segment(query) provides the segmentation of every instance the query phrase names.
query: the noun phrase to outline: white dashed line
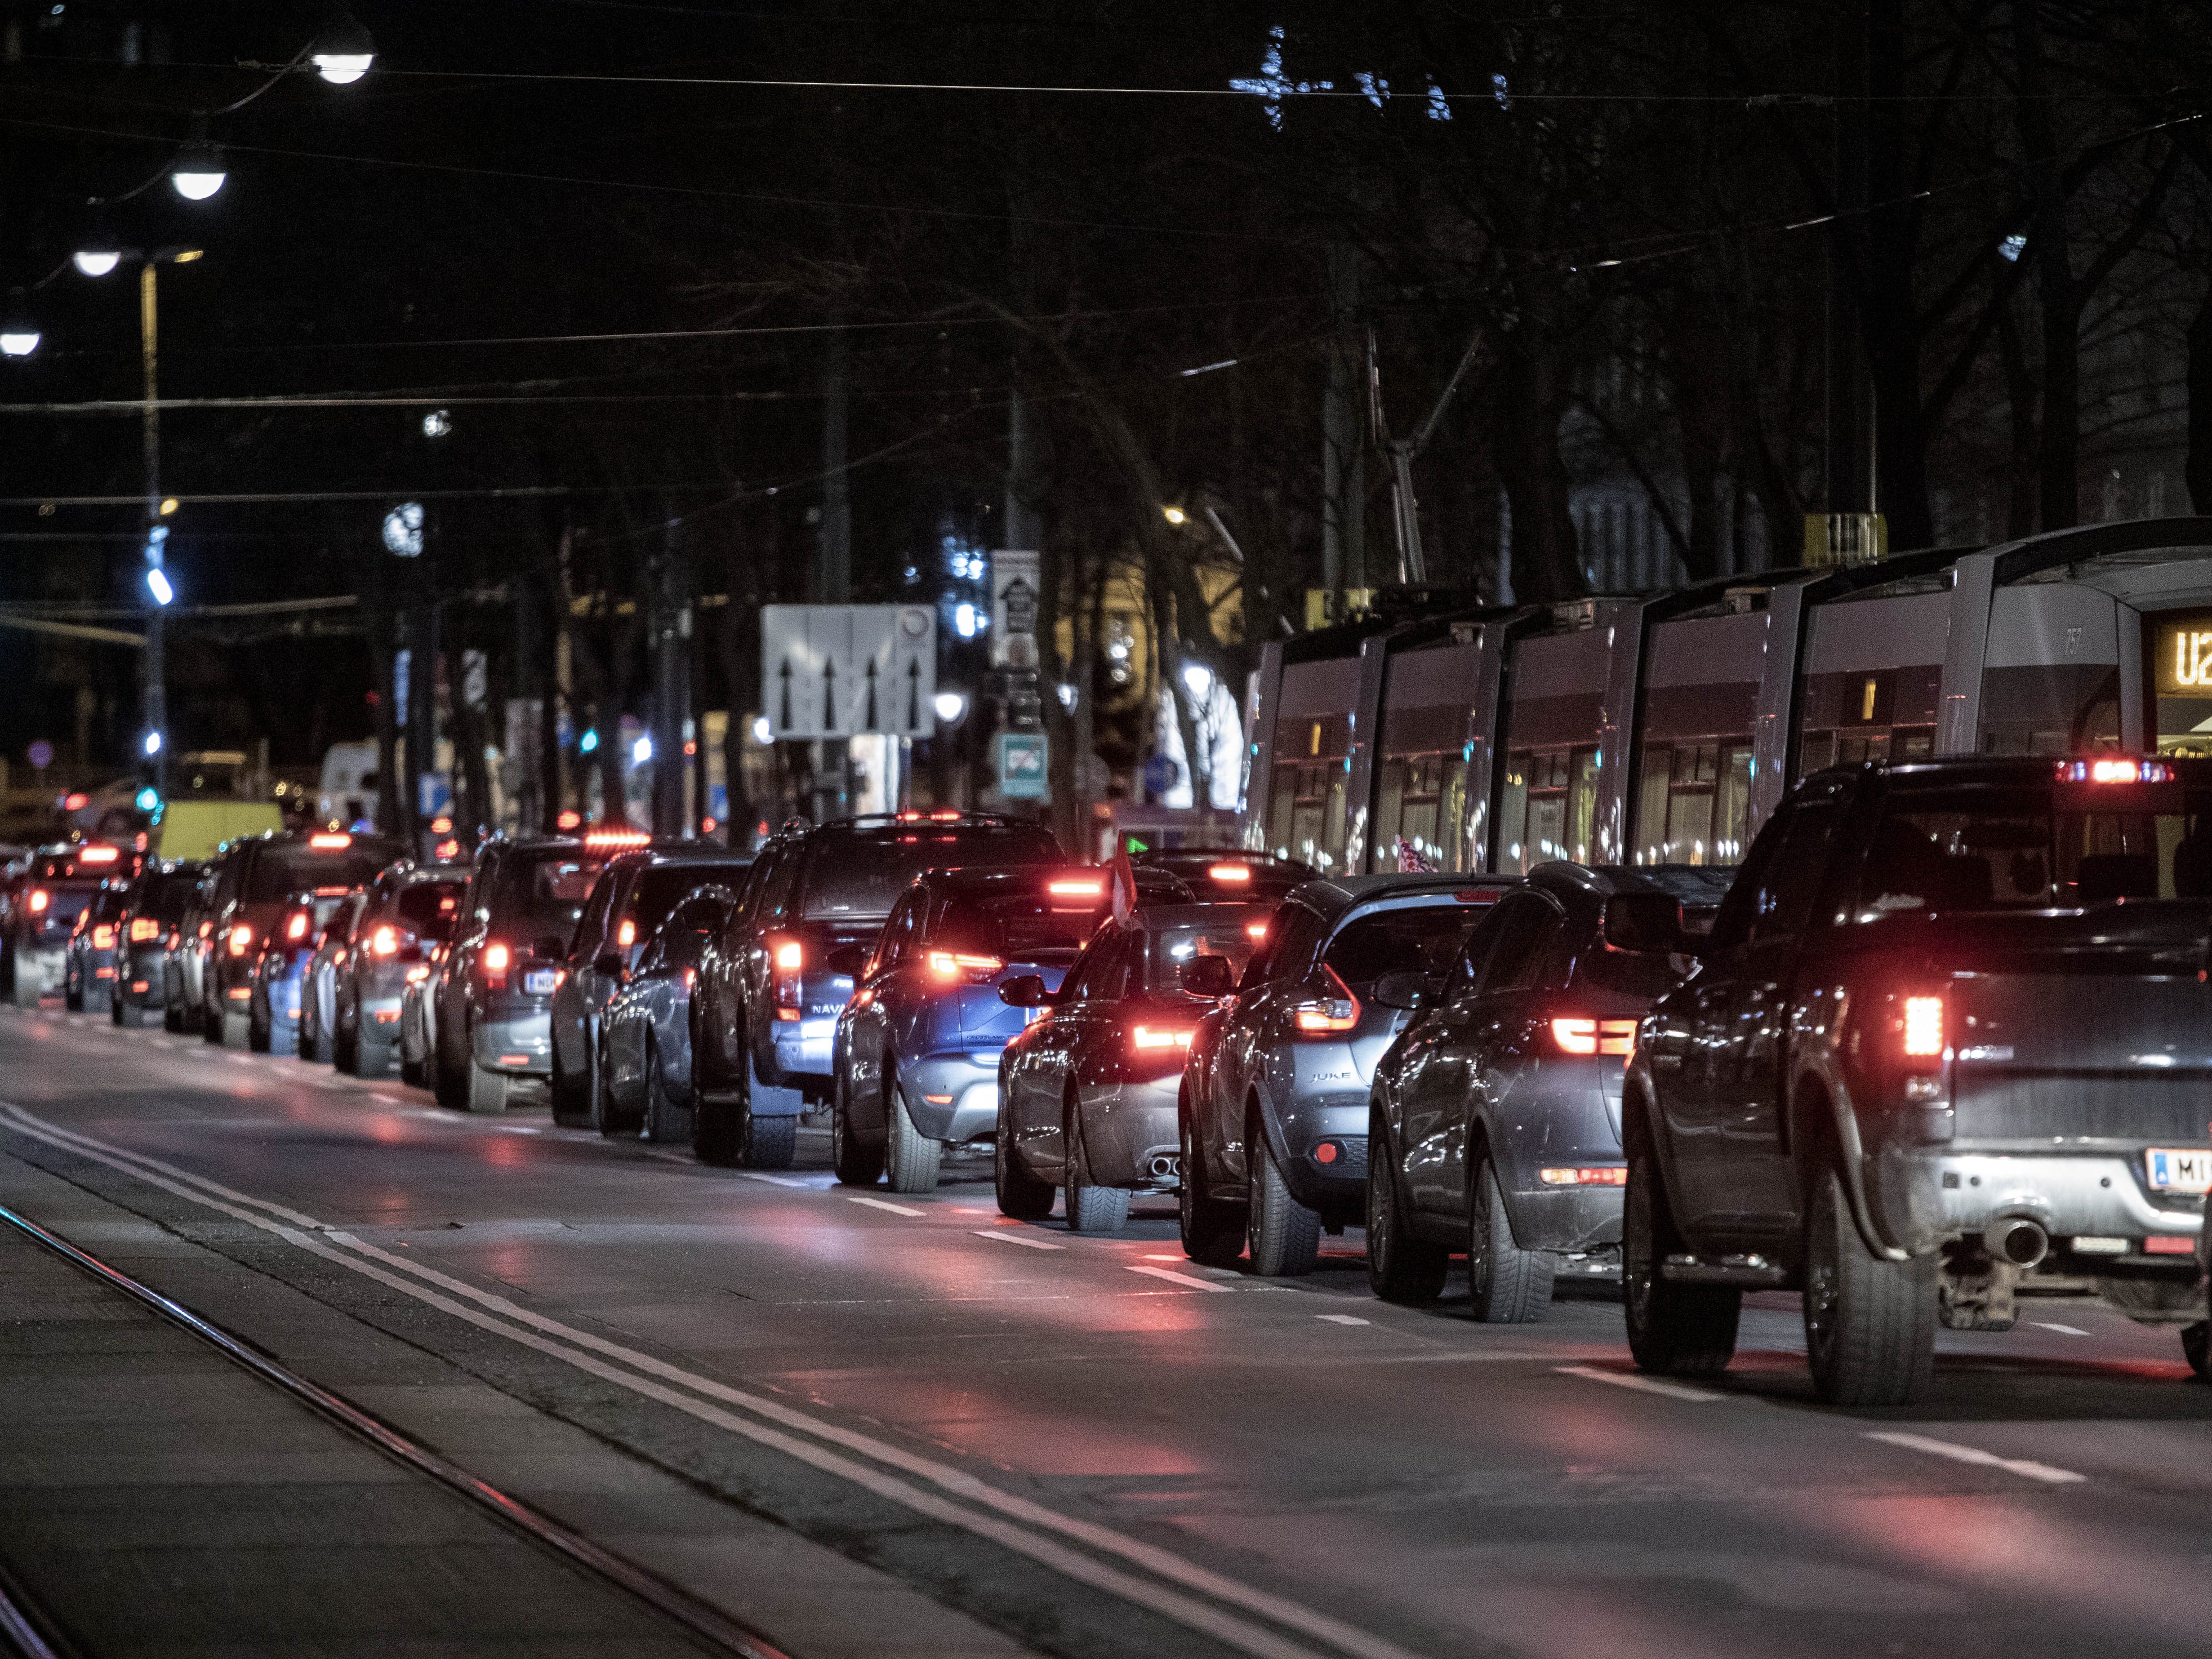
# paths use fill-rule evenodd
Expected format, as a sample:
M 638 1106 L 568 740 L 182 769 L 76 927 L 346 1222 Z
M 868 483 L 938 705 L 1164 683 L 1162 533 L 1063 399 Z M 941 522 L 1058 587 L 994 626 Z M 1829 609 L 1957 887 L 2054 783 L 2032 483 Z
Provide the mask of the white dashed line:
M 409 1103 L 404 1098 L 380 1092 L 372 1092 L 370 1097 L 387 1105 L 397 1107 L 404 1107 Z
M 1127 1271 L 1164 1279 L 1189 1290 L 1210 1292 L 1231 1292 L 1233 1287 L 1212 1283 L 1166 1268 L 1133 1264 L 1126 1267 Z
M 1341 1314 L 1324 1314 L 1315 1316 L 1322 1322 L 1349 1326 L 1366 1326 L 1371 1323 L 1368 1319 Z
M 974 1236 L 1032 1249 L 1052 1250 L 1063 1249 L 1063 1246 L 1041 1239 L 1026 1237 L 1018 1231 L 1001 1230 L 976 1230 Z
M 868 1196 L 847 1194 L 848 1201 L 909 1217 L 921 1217 L 927 1212 L 921 1208 L 905 1206 Z
M 2061 1334 L 2079 1337 L 2087 1337 L 2090 1335 L 2089 1332 L 2069 1325 L 2044 1322 L 2030 1322 L 2039 1328 Z
M 1969 1464 L 1997 1468 L 2022 1477 L 2048 1484 L 2074 1484 L 2085 1482 L 2087 1477 L 2079 1473 L 2028 1460 L 2008 1459 L 1980 1449 L 1905 1432 L 1879 1431 L 1867 1433 L 1866 1438 Z
M 813 1183 L 805 1179 L 782 1176 L 751 1171 L 738 1171 L 743 1177 L 788 1188 L 811 1189 Z
M 1562 1366 L 1554 1368 L 1559 1373 L 1686 1401 L 1704 1402 L 1718 1401 L 1726 1397 L 1716 1393 L 1650 1378 L 1637 1374 L 1611 1370 L 1592 1366 Z

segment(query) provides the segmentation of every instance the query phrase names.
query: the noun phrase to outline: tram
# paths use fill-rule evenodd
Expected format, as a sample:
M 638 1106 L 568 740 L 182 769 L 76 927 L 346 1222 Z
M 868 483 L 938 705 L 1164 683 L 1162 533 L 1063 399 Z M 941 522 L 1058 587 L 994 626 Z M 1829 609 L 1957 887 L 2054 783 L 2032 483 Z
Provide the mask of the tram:
M 1767 571 L 1662 593 L 1353 622 L 1266 646 L 1253 680 L 1244 843 L 1336 873 L 1412 867 L 1520 873 L 1550 858 L 1600 863 L 1731 865 L 1796 778 L 1832 765 L 1957 754 L 2057 755 L 2110 750 L 2212 755 L 2212 518 L 2123 521 L 2051 532 L 1990 548 L 1925 550 L 1841 568 Z

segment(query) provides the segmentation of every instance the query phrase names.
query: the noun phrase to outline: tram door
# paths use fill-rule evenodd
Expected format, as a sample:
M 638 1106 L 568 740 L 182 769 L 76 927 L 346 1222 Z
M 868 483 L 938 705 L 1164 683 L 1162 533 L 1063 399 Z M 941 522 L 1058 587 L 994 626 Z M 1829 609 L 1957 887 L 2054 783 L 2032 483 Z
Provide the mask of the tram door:
M 1375 814 L 1370 867 L 1382 872 L 1403 867 L 1456 872 L 1480 866 L 1472 839 L 1476 791 L 1473 691 L 1477 683 L 1478 646 L 1450 643 L 1406 651 L 1392 656 L 1386 678 L 1378 739 Z
M 1267 849 L 1331 874 L 1343 873 L 1352 715 L 1359 693 L 1359 667 L 1357 657 L 1285 665 L 1273 744 L 1267 811 Z
M 1818 607 L 1809 619 L 1800 699 L 1798 775 L 1808 775 L 1830 766 L 1927 758 L 1934 754 L 1936 717 L 1949 617 L 1948 592 L 1933 589 L 1924 592 L 1837 601 Z
M 1675 619 L 1654 625 L 1648 650 L 1637 775 L 1636 814 L 1631 845 L 1639 864 L 1730 865 L 1741 860 L 1749 838 L 1754 721 L 1769 618 L 1765 611 L 1739 614 Z
M 1493 868 L 1506 874 L 1521 874 L 1549 860 L 1589 860 L 1597 856 L 1596 825 L 1600 764 L 1598 740 L 1610 648 L 1607 629 L 1592 629 L 1518 640 L 1509 665 L 1503 743 L 1506 756 L 1498 805 Z

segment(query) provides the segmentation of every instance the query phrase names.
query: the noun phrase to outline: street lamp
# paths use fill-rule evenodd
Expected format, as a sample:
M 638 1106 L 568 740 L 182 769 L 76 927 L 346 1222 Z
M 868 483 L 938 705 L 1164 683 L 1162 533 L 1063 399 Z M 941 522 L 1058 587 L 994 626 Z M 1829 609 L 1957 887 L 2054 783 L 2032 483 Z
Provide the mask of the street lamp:
M 310 51 L 310 60 L 319 75 L 328 83 L 344 86 L 358 81 L 369 70 L 374 58 L 374 45 L 368 31 L 349 13 L 340 9 L 318 34 Z
M 23 307 L 21 289 L 15 289 L 10 295 L 4 312 L 0 312 L 0 354 L 13 358 L 25 358 L 35 352 L 42 338 L 41 330 Z
M 177 192 L 188 200 L 201 201 L 213 197 L 223 187 L 228 173 L 219 148 L 204 141 L 196 141 L 182 149 L 169 172 L 171 182 Z
M 79 273 L 89 278 L 99 278 L 109 275 L 118 266 L 123 256 L 121 251 L 88 248 L 77 251 L 72 256 L 72 261 Z

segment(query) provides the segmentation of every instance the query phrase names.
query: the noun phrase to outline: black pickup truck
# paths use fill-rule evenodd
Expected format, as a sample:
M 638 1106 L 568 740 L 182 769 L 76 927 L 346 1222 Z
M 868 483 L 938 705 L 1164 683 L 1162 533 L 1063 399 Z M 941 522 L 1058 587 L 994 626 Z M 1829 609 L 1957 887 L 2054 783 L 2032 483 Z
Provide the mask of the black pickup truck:
M 2029 1275 L 2084 1280 L 2132 1319 L 2181 1327 L 2189 1357 L 2203 1369 L 2205 1307 L 2195 1254 L 2212 1157 L 2212 762 L 2106 756 L 2068 760 L 1960 759 L 1822 773 L 1801 784 L 1755 840 L 1705 939 L 1679 941 L 1696 969 L 1643 1020 L 1626 1079 L 1624 1269 L 1630 1347 L 1641 1367 L 1666 1374 L 1714 1374 L 1729 1364 L 1745 1289 L 1802 1289 L 1810 1366 L 1821 1398 L 1846 1406 L 1902 1405 L 1928 1387 L 1936 1327 L 2001 1331 L 2014 1322 L 2016 1291 Z

